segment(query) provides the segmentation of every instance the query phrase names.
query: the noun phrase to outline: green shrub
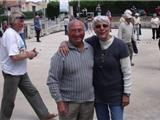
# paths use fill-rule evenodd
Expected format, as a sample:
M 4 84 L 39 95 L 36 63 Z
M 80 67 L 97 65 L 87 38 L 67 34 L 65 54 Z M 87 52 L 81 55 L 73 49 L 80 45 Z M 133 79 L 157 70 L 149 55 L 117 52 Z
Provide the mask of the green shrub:
M 25 14 L 25 19 L 30 19 L 34 18 L 34 12 L 29 12 L 31 11 L 27 12 L 23 12 L 24 16 Z

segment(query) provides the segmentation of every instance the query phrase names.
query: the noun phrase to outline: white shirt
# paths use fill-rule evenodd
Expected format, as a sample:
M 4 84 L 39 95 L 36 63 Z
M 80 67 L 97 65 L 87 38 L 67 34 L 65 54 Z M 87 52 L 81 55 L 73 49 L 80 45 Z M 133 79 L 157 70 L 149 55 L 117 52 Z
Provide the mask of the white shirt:
M 160 23 L 160 21 L 158 17 L 154 17 L 156 18 L 151 18 L 151 28 L 158 28 Z
M 69 18 L 65 18 L 64 21 L 64 25 L 68 25 L 69 21 Z
M 134 25 L 135 27 L 139 27 L 139 26 L 141 23 L 140 17 L 134 17 Z
M 24 50 L 25 50 L 25 46 L 23 41 L 19 34 L 14 29 L 10 28 L 8 28 L 3 35 L 3 36 L 0 43 L 1 43 L 0 46 L 0 57 L 2 70 L 6 73 L 13 75 L 22 75 L 26 73 L 26 59 L 19 61 L 14 61 L 9 57 L 12 56 L 19 54 Z
M 119 27 L 118 34 L 118 38 L 122 40 L 126 43 L 127 43 L 131 42 L 131 38 L 134 38 L 133 33 L 133 27 L 132 23 L 129 23 L 129 24 L 126 22 L 122 22 Z

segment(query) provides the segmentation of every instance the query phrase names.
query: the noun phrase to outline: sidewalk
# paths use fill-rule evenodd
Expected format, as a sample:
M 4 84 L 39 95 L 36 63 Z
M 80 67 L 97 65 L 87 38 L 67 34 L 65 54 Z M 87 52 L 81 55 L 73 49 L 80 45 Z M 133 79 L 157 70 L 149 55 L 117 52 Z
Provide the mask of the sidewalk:
M 142 41 L 138 42 L 139 54 L 134 56 L 133 61 L 136 65 L 132 67 L 132 72 L 133 86 L 131 98 L 131 104 L 127 107 L 126 107 L 124 116 L 125 120 L 160 120 L 160 112 L 159 114 L 160 108 L 160 80 L 159 82 L 160 76 L 160 52 L 158 48 L 158 40 L 151 40 L 151 29 L 143 29 L 141 39 Z M 42 97 L 48 108 L 52 112 L 57 112 L 55 101 L 52 99 L 46 84 L 51 56 L 56 52 L 59 45 L 61 41 L 68 40 L 68 37 L 64 35 L 64 32 L 59 32 L 57 33 L 51 34 L 41 38 L 41 43 L 36 42 L 36 38 L 26 40 L 28 49 L 33 49 L 35 46 L 39 52 L 37 58 L 28 61 L 28 73 L 32 81 L 39 91 Z M 15 106 L 11 120 L 38 120 L 38 118 L 20 91 L 19 90 L 16 99 Z M 0 102 L 2 98 L 3 80 L 2 75 L 0 72 Z M 111 34 L 117 35 L 117 29 L 113 29 Z M 86 37 L 90 36 L 86 31 Z M 96 120 L 96 116 L 95 118 L 94 120 Z

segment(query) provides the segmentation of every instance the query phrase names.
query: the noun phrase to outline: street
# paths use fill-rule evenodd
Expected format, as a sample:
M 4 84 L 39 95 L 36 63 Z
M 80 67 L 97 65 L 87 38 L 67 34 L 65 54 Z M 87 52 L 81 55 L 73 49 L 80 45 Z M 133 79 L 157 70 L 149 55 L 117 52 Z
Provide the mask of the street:
M 139 38 L 142 40 L 137 42 L 139 53 L 133 56 L 133 61 L 135 65 L 132 68 L 132 76 L 133 84 L 131 97 L 131 101 L 130 105 L 125 108 L 124 116 L 124 120 L 160 120 L 160 52 L 158 48 L 158 40 L 151 40 L 151 29 L 142 29 L 142 36 Z M 28 49 L 36 48 L 39 53 L 37 57 L 32 60 L 28 60 L 28 73 L 32 81 L 39 91 L 50 112 L 54 112 L 57 113 L 56 103 L 51 96 L 49 92 L 48 87 L 46 84 L 51 56 L 56 52 L 61 41 L 68 40 L 68 37 L 64 35 L 64 31 L 58 33 L 50 34 L 39 39 L 43 42 L 39 42 L 41 43 L 36 42 L 36 38 L 26 40 Z M 25 98 L 19 90 L 16 97 L 15 106 L 11 120 L 38 120 L 38 118 L 34 112 Z M 3 78 L 0 72 L 0 102 L 2 98 L 3 84 Z M 116 36 L 117 34 L 117 29 L 112 29 L 112 34 Z M 91 36 L 87 31 L 85 37 Z M 95 114 L 94 120 L 96 120 L 96 116 Z M 57 118 L 54 120 L 58 120 L 58 116 Z

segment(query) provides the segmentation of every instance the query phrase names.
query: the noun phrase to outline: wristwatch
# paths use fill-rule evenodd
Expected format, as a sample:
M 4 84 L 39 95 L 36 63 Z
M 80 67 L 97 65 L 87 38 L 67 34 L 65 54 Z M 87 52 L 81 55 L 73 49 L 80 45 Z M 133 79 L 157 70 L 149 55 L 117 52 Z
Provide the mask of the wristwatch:
M 122 94 L 128 97 L 130 96 L 130 93 L 124 93 Z

